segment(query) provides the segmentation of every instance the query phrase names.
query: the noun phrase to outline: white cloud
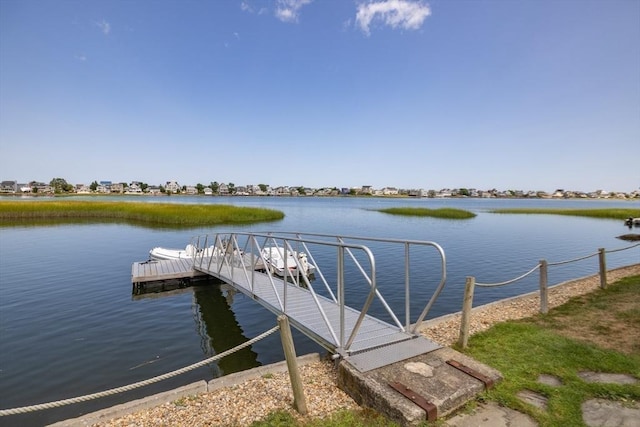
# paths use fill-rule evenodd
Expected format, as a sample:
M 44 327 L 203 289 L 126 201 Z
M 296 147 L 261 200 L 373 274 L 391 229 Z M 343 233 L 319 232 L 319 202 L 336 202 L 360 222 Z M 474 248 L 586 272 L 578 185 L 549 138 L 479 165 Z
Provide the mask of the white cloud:
M 280 20 L 284 22 L 297 22 L 300 10 L 304 6 L 312 2 L 312 0 L 276 0 L 276 7 L 275 16 Z
M 96 24 L 101 30 L 105 35 L 108 35 L 110 33 L 111 29 L 111 24 L 104 20 L 100 21 L 102 22 L 97 22 Z
M 399 28 L 409 30 L 414 30 L 419 28 L 427 17 L 431 14 L 431 10 L 429 6 L 421 1 L 399 0 L 379 0 L 358 5 L 356 17 L 356 22 L 364 33 L 369 35 L 372 21 L 380 21 L 384 24 L 394 28 Z

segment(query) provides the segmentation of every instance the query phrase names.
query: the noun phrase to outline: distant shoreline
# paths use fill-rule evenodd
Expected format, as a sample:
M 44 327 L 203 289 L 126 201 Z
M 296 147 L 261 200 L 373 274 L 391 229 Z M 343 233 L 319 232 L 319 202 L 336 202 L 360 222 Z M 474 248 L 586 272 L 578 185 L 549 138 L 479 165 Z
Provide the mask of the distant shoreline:
M 505 196 L 479 197 L 469 196 L 438 196 L 432 197 L 424 196 L 402 195 L 366 195 L 362 194 L 356 195 L 347 194 L 331 195 L 272 195 L 268 194 L 262 195 L 239 195 L 231 194 L 225 195 L 187 194 L 177 193 L 167 194 L 163 193 L 159 194 L 111 193 L 106 194 L 102 193 L 85 193 L 43 194 L 31 193 L 27 194 L 9 193 L 0 193 L 0 200 L 4 197 L 11 198 L 57 198 L 90 197 L 149 197 L 153 198 L 162 197 L 191 197 L 214 198 L 223 197 L 227 198 L 232 197 L 245 198 L 249 197 L 264 198 L 363 198 L 368 199 L 372 198 L 389 199 L 414 199 L 447 200 L 473 199 L 480 200 L 547 200 L 570 201 L 580 200 L 597 202 L 602 201 L 640 202 L 640 197 L 630 198 L 606 197 L 593 198 L 587 197 L 551 197 L 553 196 L 539 197 Z

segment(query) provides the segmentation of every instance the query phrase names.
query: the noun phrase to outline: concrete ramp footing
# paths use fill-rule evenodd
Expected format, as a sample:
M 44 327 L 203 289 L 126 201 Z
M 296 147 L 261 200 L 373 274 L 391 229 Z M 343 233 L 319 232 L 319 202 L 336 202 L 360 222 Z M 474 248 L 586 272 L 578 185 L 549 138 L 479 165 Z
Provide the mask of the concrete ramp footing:
M 415 426 L 425 421 L 440 418 L 449 414 L 476 397 L 479 393 L 502 379 L 501 373 L 451 348 L 441 348 L 434 351 L 366 372 L 360 372 L 349 363 L 348 359 L 341 361 L 338 368 L 338 385 L 360 405 L 370 407 L 404 426 Z

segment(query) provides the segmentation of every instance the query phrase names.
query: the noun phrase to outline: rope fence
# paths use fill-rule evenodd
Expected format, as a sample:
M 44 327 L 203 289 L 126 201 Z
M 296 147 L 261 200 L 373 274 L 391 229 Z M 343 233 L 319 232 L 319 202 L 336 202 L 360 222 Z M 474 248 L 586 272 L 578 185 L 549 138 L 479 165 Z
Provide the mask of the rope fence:
M 465 287 L 461 319 L 460 333 L 458 343 L 463 348 L 467 347 L 470 325 L 470 320 L 474 290 L 475 286 L 484 287 L 498 287 L 508 285 L 517 282 L 539 270 L 540 302 L 540 313 L 544 314 L 548 313 L 548 267 L 567 264 L 598 256 L 599 260 L 599 266 L 600 288 L 605 289 L 607 285 L 607 281 L 606 254 L 628 250 L 640 246 L 640 242 L 626 247 L 606 251 L 603 247 L 596 252 L 580 257 L 568 260 L 550 263 L 543 259 L 537 265 L 527 272 L 513 279 L 496 283 L 476 283 L 475 277 L 471 276 L 467 277 Z
M 0 410 L 0 417 L 4 416 L 27 413 L 42 410 L 55 408 L 96 399 L 129 391 L 180 375 L 211 363 L 223 358 L 255 343 L 265 338 L 280 329 L 279 325 L 276 326 L 258 336 L 239 345 L 209 358 L 180 369 L 142 381 L 96 393 L 78 397 L 40 404 L 10 409 L 6 409 Z

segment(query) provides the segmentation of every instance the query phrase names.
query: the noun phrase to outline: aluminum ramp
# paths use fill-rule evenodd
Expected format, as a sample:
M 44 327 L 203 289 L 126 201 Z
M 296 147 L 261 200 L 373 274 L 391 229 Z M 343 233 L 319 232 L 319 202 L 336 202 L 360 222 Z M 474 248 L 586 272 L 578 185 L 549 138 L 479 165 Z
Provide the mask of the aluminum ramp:
M 274 276 L 240 267 L 231 265 L 222 258 L 202 258 L 194 264 L 194 269 L 220 279 L 242 292 L 276 314 L 286 314 L 292 325 L 330 351 L 335 352 L 340 346 L 331 332 L 329 325 L 338 336 L 338 340 L 344 341 L 345 334 L 349 334 L 355 327 L 360 311 L 344 305 L 344 325 L 341 330 L 341 306 L 332 300 L 320 295 L 314 295 L 307 289 Z M 410 335 L 406 332 L 399 330 L 397 326 L 387 323 L 369 315 L 365 315 L 345 358 L 357 369 L 363 372 L 438 349 L 439 345 L 421 336 Z

